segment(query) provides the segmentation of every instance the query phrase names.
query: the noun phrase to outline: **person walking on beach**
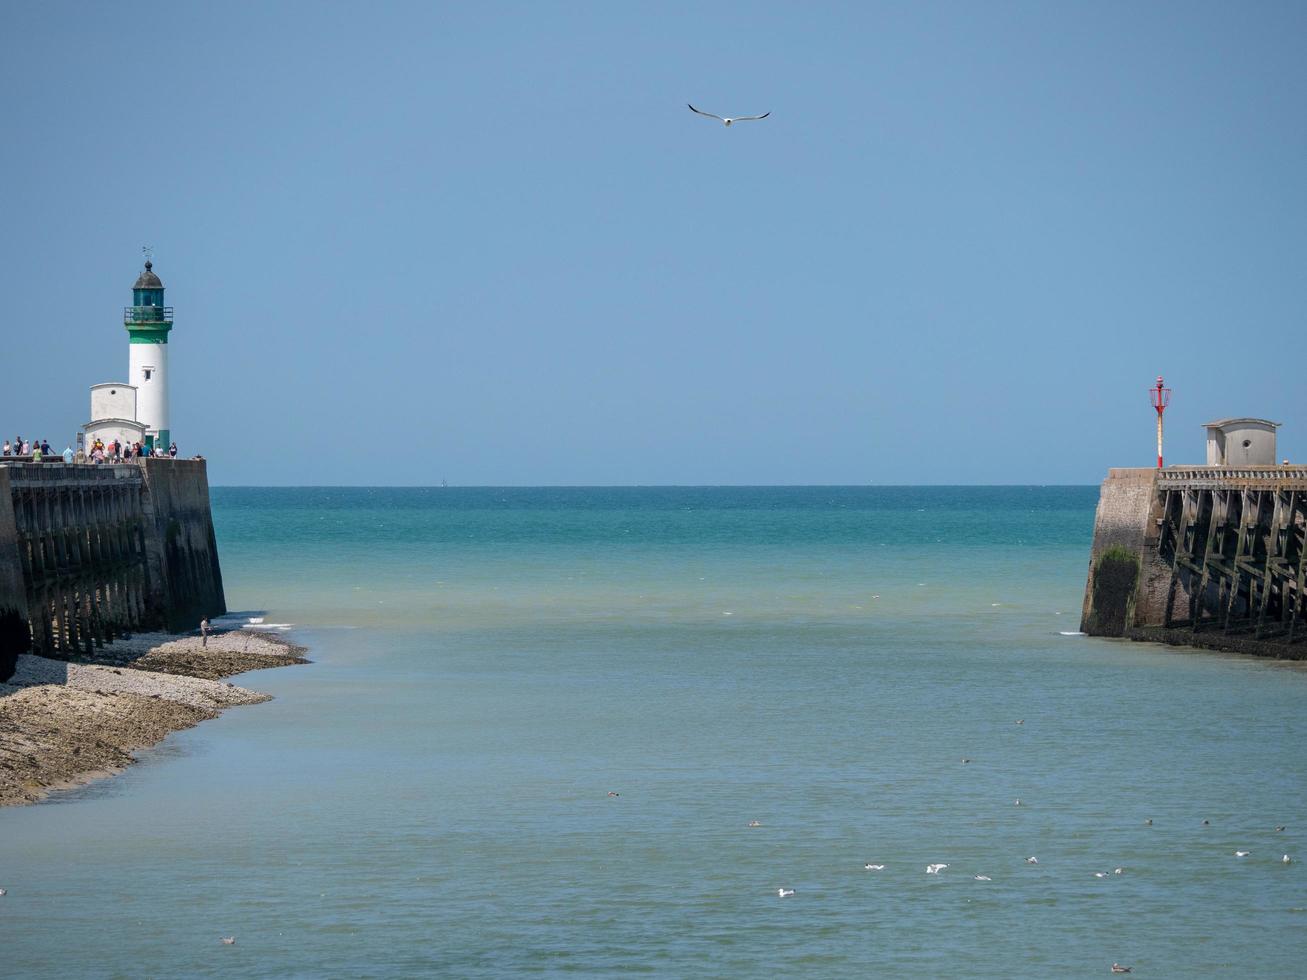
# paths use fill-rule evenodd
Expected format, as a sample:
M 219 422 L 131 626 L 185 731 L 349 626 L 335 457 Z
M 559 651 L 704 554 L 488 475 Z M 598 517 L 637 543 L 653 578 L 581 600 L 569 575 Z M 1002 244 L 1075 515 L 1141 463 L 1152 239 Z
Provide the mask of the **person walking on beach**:
M 207 641 L 210 631 L 210 624 L 208 618 L 203 618 L 200 625 L 200 630 L 202 637 L 202 647 L 207 647 Z

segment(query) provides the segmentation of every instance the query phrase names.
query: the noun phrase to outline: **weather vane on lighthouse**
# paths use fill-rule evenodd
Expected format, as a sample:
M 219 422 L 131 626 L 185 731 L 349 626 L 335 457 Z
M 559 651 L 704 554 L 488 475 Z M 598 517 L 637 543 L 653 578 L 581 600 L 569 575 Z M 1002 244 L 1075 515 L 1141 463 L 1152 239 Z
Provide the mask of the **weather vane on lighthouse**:
M 144 245 L 141 250 L 144 256 L 146 263 L 152 263 L 153 251 L 153 247 L 149 245 Z

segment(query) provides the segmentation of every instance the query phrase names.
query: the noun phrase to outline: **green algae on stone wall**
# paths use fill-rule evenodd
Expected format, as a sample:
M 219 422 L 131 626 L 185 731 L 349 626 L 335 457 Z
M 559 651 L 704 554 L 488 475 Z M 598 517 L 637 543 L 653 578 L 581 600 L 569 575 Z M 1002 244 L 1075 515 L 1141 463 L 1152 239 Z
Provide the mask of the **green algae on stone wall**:
M 1095 564 L 1091 588 L 1092 602 L 1084 631 L 1093 635 L 1108 636 L 1125 636 L 1132 617 L 1135 593 L 1140 571 L 1141 561 L 1138 554 L 1122 546 L 1111 546 L 1104 551 Z

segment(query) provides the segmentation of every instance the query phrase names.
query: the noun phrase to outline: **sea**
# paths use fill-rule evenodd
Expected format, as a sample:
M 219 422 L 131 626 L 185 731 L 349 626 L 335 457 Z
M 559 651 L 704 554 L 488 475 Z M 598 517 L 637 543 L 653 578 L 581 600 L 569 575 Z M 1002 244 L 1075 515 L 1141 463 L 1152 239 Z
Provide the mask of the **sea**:
M 276 696 L 169 737 L 122 774 L 0 815 L 0 975 L 19 977 L 496 977 L 522 976 L 809 977 L 1101 977 L 1119 962 L 1139 977 L 1307 976 L 1307 671 L 1300 664 L 1077 636 L 1097 492 L 1093 487 L 501 488 L 217 488 L 211 496 L 232 624 L 261 619 L 307 647 L 313 664 L 245 674 L 237 682 Z

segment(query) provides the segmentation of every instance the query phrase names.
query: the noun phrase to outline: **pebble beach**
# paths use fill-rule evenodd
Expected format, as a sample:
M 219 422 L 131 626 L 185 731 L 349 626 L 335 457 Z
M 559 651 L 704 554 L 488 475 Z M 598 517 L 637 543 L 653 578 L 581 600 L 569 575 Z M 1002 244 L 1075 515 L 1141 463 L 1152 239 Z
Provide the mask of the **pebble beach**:
M 168 733 L 194 726 L 232 706 L 262 703 L 271 696 L 223 680 L 247 671 L 307 662 L 302 649 L 276 634 L 243 628 L 212 633 L 205 645 L 199 636 L 179 637 L 164 633 L 140 633 L 69 661 L 26 655 L 19 657 L 14 675 L 0 686 L 0 806 L 37 802 L 53 791 L 119 772 L 133 761 L 133 752 L 161 741 Z

